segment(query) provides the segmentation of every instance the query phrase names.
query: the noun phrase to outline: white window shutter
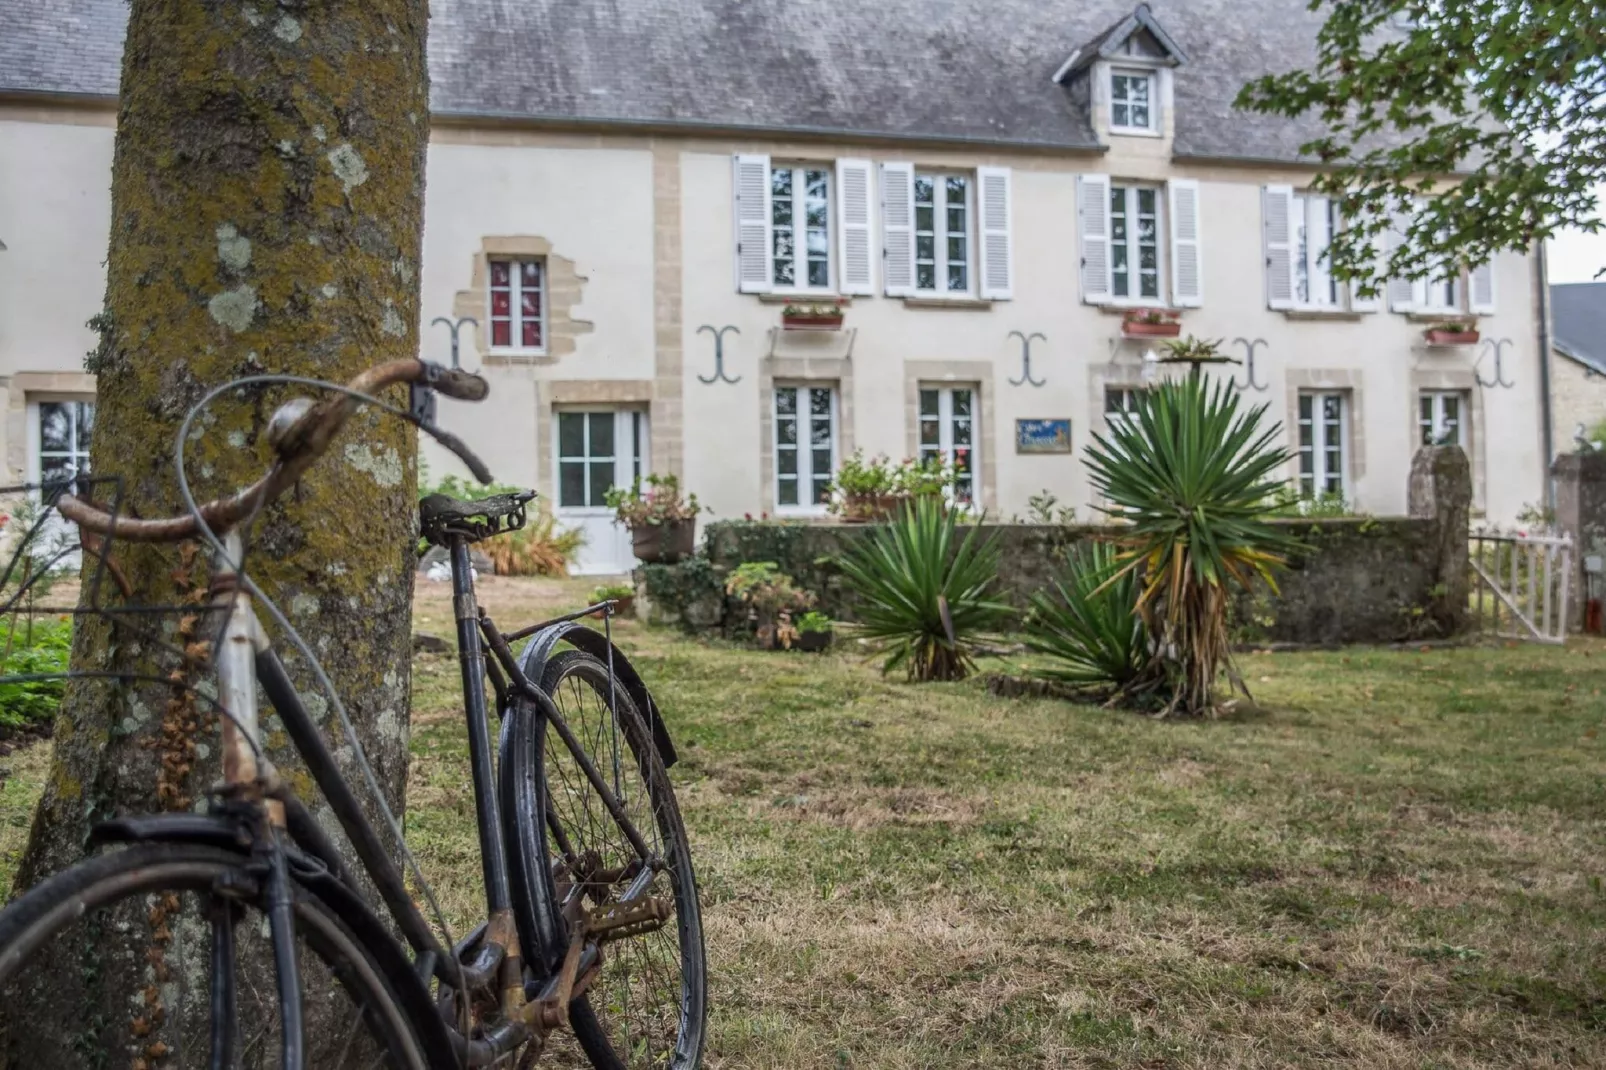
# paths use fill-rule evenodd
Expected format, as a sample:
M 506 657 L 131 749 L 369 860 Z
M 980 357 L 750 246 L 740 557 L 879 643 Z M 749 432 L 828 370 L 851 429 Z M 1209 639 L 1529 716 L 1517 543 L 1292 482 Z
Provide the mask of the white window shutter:
M 770 253 L 772 241 L 770 158 L 766 155 L 735 155 L 734 160 L 736 254 L 736 271 L 738 290 L 745 293 L 768 292 L 771 288 Z
M 1294 307 L 1293 270 L 1293 192 L 1289 185 L 1268 185 L 1263 187 L 1263 244 L 1266 270 L 1265 275 L 1268 307 L 1272 309 L 1288 309 Z
M 980 292 L 983 299 L 1012 299 L 1011 174 L 1009 168 L 979 167 L 977 173 L 979 192 L 979 212 L 981 255 Z
M 872 241 L 871 180 L 872 166 L 870 161 L 861 159 L 839 159 L 836 164 L 839 248 L 838 287 L 841 293 L 851 295 L 871 295 L 874 291 Z
M 1470 312 L 1479 315 L 1493 315 L 1496 311 L 1496 299 L 1494 269 L 1493 261 L 1489 261 L 1472 269 L 1469 273 L 1470 299 Z
M 1171 232 L 1172 302 L 1179 307 L 1199 307 L 1202 303 L 1202 269 L 1199 183 L 1195 180 L 1178 179 L 1168 182 Z
M 908 296 L 914 294 L 914 168 L 910 162 L 882 164 L 882 215 L 884 250 L 883 272 L 885 293 L 890 296 Z
M 1108 303 L 1111 297 L 1110 210 L 1110 178 L 1102 174 L 1086 174 L 1079 176 L 1077 184 L 1080 240 L 1081 244 L 1081 285 L 1083 302 L 1091 304 Z

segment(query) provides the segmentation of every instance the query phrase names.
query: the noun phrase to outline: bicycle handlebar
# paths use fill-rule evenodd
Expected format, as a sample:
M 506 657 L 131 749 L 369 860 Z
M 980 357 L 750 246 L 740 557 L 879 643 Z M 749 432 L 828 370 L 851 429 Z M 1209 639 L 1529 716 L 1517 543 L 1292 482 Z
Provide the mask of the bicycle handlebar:
M 289 489 L 326 451 L 334 436 L 364 401 L 362 397 L 399 383 L 422 382 L 441 393 L 458 400 L 479 401 L 488 396 L 488 382 L 478 375 L 413 359 L 388 362 L 368 369 L 346 384 L 345 391 L 318 403 L 292 402 L 282 407 L 270 424 L 269 438 L 279 456 L 272 467 L 257 483 L 231 496 L 211 501 L 199 507 L 198 515 L 214 533 L 227 530 L 259 512 Z M 140 542 L 175 542 L 198 535 L 201 529 L 195 513 L 152 520 L 115 517 L 74 496 L 63 493 L 56 504 L 60 513 L 83 529 L 103 535 Z M 438 432 L 436 436 L 478 474 L 485 471 L 484 465 L 454 436 Z

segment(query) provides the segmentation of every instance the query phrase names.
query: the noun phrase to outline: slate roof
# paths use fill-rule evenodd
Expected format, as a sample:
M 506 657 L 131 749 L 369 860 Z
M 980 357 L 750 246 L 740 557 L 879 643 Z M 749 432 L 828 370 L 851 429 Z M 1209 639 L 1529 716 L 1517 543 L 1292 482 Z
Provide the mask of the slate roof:
M 1550 289 L 1553 332 L 1556 349 L 1572 359 L 1606 375 L 1606 282 L 1552 285 Z
M 1100 148 L 1073 88 L 1053 84 L 1051 77 L 1074 49 L 1088 45 L 1135 10 L 1130 0 L 465 0 L 433 0 L 429 48 L 433 109 L 438 116 L 523 118 L 563 122 L 612 122 L 697 128 L 812 131 L 938 141 L 981 141 L 1073 150 Z M 1176 73 L 1177 155 L 1289 161 L 1320 126 L 1315 118 L 1292 121 L 1238 113 L 1230 105 L 1239 87 L 1252 76 L 1309 64 L 1320 19 L 1303 0 L 1153 0 L 1151 13 L 1188 57 Z M 0 0 L 0 91 L 109 97 L 116 93 L 127 0 Z

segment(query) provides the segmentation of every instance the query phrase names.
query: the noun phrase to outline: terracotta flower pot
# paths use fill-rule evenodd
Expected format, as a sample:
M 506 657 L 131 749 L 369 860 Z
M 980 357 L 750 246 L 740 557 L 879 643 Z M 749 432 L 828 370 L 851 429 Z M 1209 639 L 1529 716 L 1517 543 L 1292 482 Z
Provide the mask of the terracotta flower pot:
M 1157 337 L 1172 338 L 1181 336 L 1181 322 L 1148 323 L 1128 320 L 1123 322 L 1122 328 L 1125 335 L 1132 337 Z
M 695 543 L 695 518 L 654 525 L 648 525 L 632 528 L 633 551 L 637 559 L 645 563 L 673 564 L 692 554 Z
M 1431 345 L 1470 345 L 1475 344 L 1479 341 L 1480 335 L 1476 329 L 1453 331 L 1429 329 L 1426 333 L 1427 342 Z
M 795 330 L 839 330 L 845 318 L 839 314 L 832 316 L 789 315 L 783 315 L 782 322 L 784 328 Z

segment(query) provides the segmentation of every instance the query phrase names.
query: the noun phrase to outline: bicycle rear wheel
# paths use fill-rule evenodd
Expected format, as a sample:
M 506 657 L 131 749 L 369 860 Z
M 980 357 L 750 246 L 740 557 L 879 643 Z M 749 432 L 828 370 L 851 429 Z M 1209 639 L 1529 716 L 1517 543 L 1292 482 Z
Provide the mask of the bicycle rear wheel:
M 699 904 L 687 837 L 671 784 L 643 717 L 623 688 L 611 687 L 606 664 L 590 654 L 566 650 L 548 661 L 540 683 L 660 864 L 644 895 L 666 900 L 673 914 L 661 928 L 605 943 L 601 971 L 583 996 L 570 1005 L 570 1024 L 587 1059 L 601 1070 L 691 1070 L 700 1065 L 706 1024 L 706 967 Z M 557 911 L 568 894 L 581 895 L 588 913 L 616 902 L 634 877 L 596 878 L 596 874 L 620 875 L 637 856 L 571 752 L 535 702 L 516 704 L 507 774 L 525 791 L 515 790 L 512 817 L 517 868 L 545 880 L 557 938 L 547 957 L 555 965 L 569 944 L 568 927 Z M 520 913 L 531 909 L 527 896 Z
M 257 876 L 239 854 L 194 844 L 152 843 L 125 848 L 85 861 L 41 883 L 0 912 L 0 1068 L 161 1068 L 219 1067 L 276 1070 L 282 1065 L 282 1035 L 277 978 Z M 307 1070 L 424 1070 L 429 1065 L 386 976 L 343 923 L 317 897 L 296 886 L 294 912 Z

